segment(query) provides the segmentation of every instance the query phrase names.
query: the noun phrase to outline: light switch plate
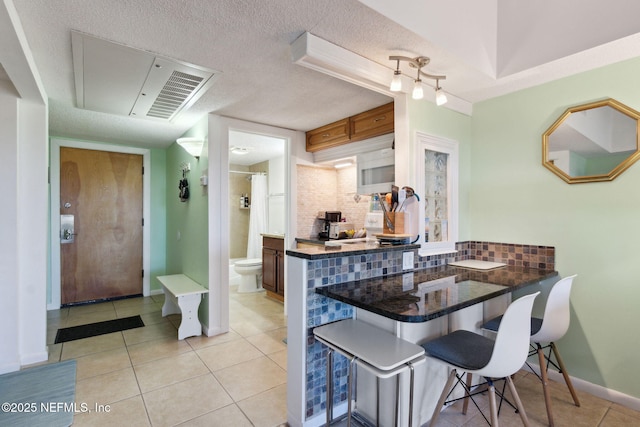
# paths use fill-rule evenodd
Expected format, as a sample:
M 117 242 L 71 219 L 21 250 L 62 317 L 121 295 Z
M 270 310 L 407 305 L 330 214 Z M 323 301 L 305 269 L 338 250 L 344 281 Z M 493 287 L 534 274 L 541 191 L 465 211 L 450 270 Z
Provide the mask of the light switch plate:
M 403 270 L 412 269 L 414 268 L 414 253 L 412 252 L 403 252 Z

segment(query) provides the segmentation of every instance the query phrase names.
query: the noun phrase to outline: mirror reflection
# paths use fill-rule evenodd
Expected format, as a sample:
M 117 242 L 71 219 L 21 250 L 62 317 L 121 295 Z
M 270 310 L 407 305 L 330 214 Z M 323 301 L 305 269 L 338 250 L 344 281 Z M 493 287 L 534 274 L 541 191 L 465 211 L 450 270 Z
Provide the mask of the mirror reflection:
M 640 113 L 612 99 L 606 100 L 569 108 L 543 135 L 543 165 L 568 183 L 592 182 L 612 180 L 635 162 L 640 154 L 638 148 L 638 124 Z

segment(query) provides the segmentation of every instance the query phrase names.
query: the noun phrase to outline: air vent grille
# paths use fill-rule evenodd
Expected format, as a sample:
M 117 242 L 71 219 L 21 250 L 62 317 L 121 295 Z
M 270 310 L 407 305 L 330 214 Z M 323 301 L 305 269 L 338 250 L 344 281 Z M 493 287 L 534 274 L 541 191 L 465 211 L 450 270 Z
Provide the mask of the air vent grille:
M 157 118 L 168 119 L 179 110 L 184 103 L 189 99 L 203 81 L 203 78 L 174 70 L 147 113 L 147 116 Z
M 211 87 L 218 72 L 211 69 L 151 53 L 78 32 L 72 31 L 72 44 L 77 106 L 84 109 L 157 121 L 172 121 L 195 104 Z

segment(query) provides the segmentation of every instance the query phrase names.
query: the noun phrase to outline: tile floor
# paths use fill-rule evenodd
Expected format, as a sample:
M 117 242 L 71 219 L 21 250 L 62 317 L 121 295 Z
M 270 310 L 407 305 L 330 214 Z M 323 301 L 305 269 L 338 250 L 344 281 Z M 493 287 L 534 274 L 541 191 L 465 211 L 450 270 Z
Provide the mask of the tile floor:
M 281 303 L 266 298 L 264 293 L 238 294 L 233 287 L 230 299 L 230 333 L 215 337 L 193 337 L 177 341 L 177 327 L 180 321 L 179 315 L 161 317 L 162 295 L 67 308 L 48 312 L 49 362 L 71 359 L 77 360 L 76 402 L 86 402 L 91 408 L 95 404 L 110 405 L 110 412 L 78 414 L 74 416 L 74 426 L 128 425 L 133 426 L 256 426 L 271 427 L 283 425 L 286 421 L 286 346 L 282 341 L 286 336 L 286 321 Z M 58 327 L 67 327 L 136 315 L 142 316 L 146 327 L 53 345 Z
M 48 342 L 53 343 L 58 328 L 78 325 L 140 314 L 146 327 L 49 346 L 51 362 L 74 358 L 77 362 L 77 384 L 76 401 L 110 406 L 110 413 L 77 414 L 74 418 L 74 426 L 128 425 L 135 426 L 259 426 L 270 427 L 286 425 L 286 346 L 281 340 L 286 337 L 286 321 L 281 303 L 270 300 L 263 293 L 238 294 L 233 286 L 230 299 L 230 332 L 218 337 L 192 337 L 178 342 L 176 329 L 180 319 L 178 315 L 161 317 L 162 295 L 64 309 L 48 312 Z M 551 383 L 556 426 L 615 427 L 640 426 L 640 413 L 611 402 L 578 391 L 581 407 L 574 406 L 569 393 L 563 383 Z M 532 426 L 547 426 L 545 406 L 539 382 L 533 374 L 521 371 L 514 380 Z M 438 425 L 444 427 L 462 426 L 471 427 L 488 425 L 472 404 L 466 417 L 460 413 L 460 402 L 442 412 Z M 508 407 L 504 407 L 500 415 L 501 426 L 521 426 L 520 417 Z M 487 398 L 480 396 L 480 406 L 486 410 Z
M 555 426 L 590 427 L 621 427 L 640 426 L 640 412 L 635 411 L 577 390 L 581 406 L 576 407 L 565 384 L 551 381 L 550 385 Z M 523 403 L 531 427 L 548 426 L 545 404 L 540 381 L 535 374 L 521 370 L 514 378 L 516 389 Z M 462 403 L 460 400 L 448 408 L 440 415 L 438 426 L 445 427 L 462 426 L 466 427 L 487 426 L 487 423 L 471 402 L 466 416 L 461 413 Z M 523 426 L 519 415 L 511 407 L 503 405 L 500 413 L 499 420 L 501 426 Z M 489 415 L 488 399 L 485 394 L 479 396 L 479 405 L 488 418 Z M 512 396 L 507 392 L 507 396 Z

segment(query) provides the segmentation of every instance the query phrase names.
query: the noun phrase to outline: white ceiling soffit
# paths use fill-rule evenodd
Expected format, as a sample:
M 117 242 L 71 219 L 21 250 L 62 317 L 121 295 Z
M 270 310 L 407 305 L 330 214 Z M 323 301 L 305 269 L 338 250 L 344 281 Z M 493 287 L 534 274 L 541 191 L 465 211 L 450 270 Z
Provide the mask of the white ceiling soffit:
M 152 53 L 122 45 L 81 33 L 72 31 L 72 45 L 77 107 L 90 110 L 119 115 L 168 121 L 172 120 L 181 112 L 193 105 L 209 88 L 213 82 L 216 71 L 160 56 Z
M 294 63 L 323 73 L 392 97 L 397 95 L 388 89 L 393 73 L 393 68 L 386 67 L 307 32 L 305 32 L 291 44 L 292 58 Z M 451 94 L 447 93 L 448 101 L 442 108 L 447 108 L 468 115 L 472 115 L 472 104 Z M 425 98 L 435 103 L 435 87 L 431 86 L 425 81 L 422 86 L 426 86 L 431 90 L 425 90 Z M 403 81 L 403 92 L 412 89 L 413 80 Z M 403 75 L 405 79 L 409 78 Z
M 233 130 L 229 130 L 229 164 L 249 166 L 278 157 L 283 157 L 285 154 L 285 140 L 281 138 L 241 131 Z M 238 154 L 234 153 L 233 149 L 239 149 L 244 151 L 244 154 Z
M 450 1 L 432 0 L 396 0 L 392 2 L 384 0 L 358 0 L 362 3 L 434 44 L 452 53 L 468 65 L 495 79 L 501 78 L 516 74 L 631 36 L 640 32 L 640 21 L 636 18 L 640 12 L 640 3 L 636 0 L 614 0 L 609 2 L 577 0 L 539 0 L 531 2 L 523 2 L 488 0 L 454 0 Z

